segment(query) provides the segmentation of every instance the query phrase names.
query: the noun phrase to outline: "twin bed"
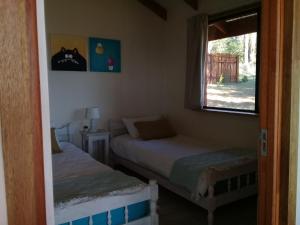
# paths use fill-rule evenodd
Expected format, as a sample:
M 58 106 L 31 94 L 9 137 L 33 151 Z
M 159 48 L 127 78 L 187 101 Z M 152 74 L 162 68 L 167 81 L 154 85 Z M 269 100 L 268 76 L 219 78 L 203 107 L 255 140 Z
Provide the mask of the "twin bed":
M 156 212 L 156 203 L 158 199 L 158 188 L 155 181 L 151 181 L 146 184 L 135 178 L 126 175 L 96 161 L 80 149 L 70 143 L 69 134 L 69 127 L 67 126 L 56 130 L 57 136 L 63 153 L 53 154 L 53 176 L 54 190 L 55 212 L 55 221 L 56 225 L 117 225 L 121 224 L 136 225 L 158 225 L 158 216 Z
M 255 150 L 229 148 L 214 144 L 209 144 L 195 139 L 180 135 L 168 138 L 150 140 L 144 141 L 138 138 L 134 138 L 129 135 L 122 121 L 115 120 L 111 120 L 109 124 L 109 129 L 111 133 L 111 159 L 113 163 L 122 165 L 150 179 L 155 179 L 161 185 L 179 195 L 208 210 L 208 224 L 213 225 L 213 213 L 217 207 L 257 194 L 257 162 Z
M 209 144 L 180 135 L 174 137 L 144 141 L 130 136 L 122 121 L 110 121 L 109 128 L 111 135 L 111 161 L 115 164 L 120 164 L 150 179 L 149 184 L 145 184 L 136 178 L 128 176 L 96 161 L 80 149 L 70 143 L 69 126 L 56 130 L 63 153 L 53 154 L 53 173 L 54 183 L 55 217 L 57 225 L 117 225 L 121 224 L 138 225 L 158 225 L 158 215 L 156 211 L 156 205 L 158 198 L 158 187 L 156 182 L 175 193 L 208 210 L 208 224 L 213 225 L 213 214 L 216 208 L 231 202 L 253 195 L 257 194 L 257 163 L 255 151 L 240 149 L 233 149 L 213 144 Z

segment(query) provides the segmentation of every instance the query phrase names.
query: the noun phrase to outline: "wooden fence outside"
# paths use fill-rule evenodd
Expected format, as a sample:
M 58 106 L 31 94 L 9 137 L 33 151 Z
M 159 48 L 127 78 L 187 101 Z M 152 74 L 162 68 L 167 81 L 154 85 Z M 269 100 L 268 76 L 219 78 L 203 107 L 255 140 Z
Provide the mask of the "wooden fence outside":
M 208 85 L 209 84 L 216 83 L 220 81 L 220 78 L 222 74 L 224 77 L 224 83 L 234 82 L 238 82 L 239 70 L 239 56 L 230 54 L 208 54 L 207 61 L 206 76 Z

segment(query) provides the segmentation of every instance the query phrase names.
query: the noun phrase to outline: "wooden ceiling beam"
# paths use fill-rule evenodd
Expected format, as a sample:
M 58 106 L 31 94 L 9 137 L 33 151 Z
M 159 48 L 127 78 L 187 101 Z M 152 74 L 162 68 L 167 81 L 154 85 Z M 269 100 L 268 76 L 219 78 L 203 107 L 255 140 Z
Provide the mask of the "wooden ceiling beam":
M 165 20 L 167 20 L 167 10 L 162 6 L 160 4 L 153 0 L 138 0 L 138 2 L 139 2 L 154 13 L 158 16 Z
M 184 0 L 185 4 L 186 3 L 195 10 L 198 10 L 198 0 Z
M 223 23 L 225 22 L 217 22 L 219 23 L 214 23 L 213 26 L 217 28 L 215 29 L 217 29 L 222 33 L 225 35 L 227 34 L 226 28 L 227 29 L 225 24 Z
M 209 41 L 216 40 L 232 36 L 237 36 L 242 35 L 248 33 L 256 32 L 258 31 L 257 20 L 257 16 L 247 18 L 230 22 L 219 22 L 211 24 L 209 27 L 208 37 Z M 224 34 L 223 30 L 224 31 L 226 32 Z M 223 26 L 219 25 L 223 24 Z

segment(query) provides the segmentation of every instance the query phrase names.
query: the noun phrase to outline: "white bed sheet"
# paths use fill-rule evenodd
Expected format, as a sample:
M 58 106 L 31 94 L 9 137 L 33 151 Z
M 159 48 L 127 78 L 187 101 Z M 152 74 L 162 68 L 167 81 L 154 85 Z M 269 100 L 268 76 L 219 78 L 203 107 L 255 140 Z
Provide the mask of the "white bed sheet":
M 58 191 L 55 197 L 55 210 L 59 210 L 78 204 L 101 198 L 105 196 L 112 196 L 128 194 L 132 194 L 140 191 L 147 185 L 136 178 L 128 176 L 94 160 L 91 156 L 72 144 L 67 142 L 61 142 L 60 146 L 64 152 L 52 155 L 53 173 L 54 187 L 57 187 L 57 183 L 61 186 L 70 183 L 69 181 L 78 180 L 73 191 L 62 192 Z M 64 197 L 72 194 L 73 197 L 66 201 L 61 201 Z M 90 179 L 91 177 L 91 181 L 88 184 L 81 181 Z M 92 190 L 94 194 L 90 195 L 90 190 Z M 100 179 L 98 183 L 96 179 Z M 105 193 L 101 191 L 105 189 Z M 55 189 L 53 193 L 56 193 Z M 113 183 L 110 181 L 113 180 Z
M 155 140 L 144 141 L 140 139 L 136 139 L 127 134 L 124 135 L 118 136 L 112 139 L 111 143 L 111 147 L 114 153 L 122 158 L 126 159 L 143 166 L 151 170 L 156 172 L 161 175 L 169 178 L 173 165 L 175 161 L 183 157 L 195 155 L 220 150 L 226 147 L 218 144 L 209 143 L 205 143 L 195 139 L 181 135 L 170 138 Z
M 91 156 L 72 144 L 67 142 L 60 142 L 60 146 L 63 151 L 62 153 L 54 154 L 52 155 L 53 171 L 53 177 L 54 181 L 57 181 L 72 177 L 78 177 L 95 173 L 100 172 L 112 171 L 112 169 L 106 165 L 102 164 L 91 158 Z

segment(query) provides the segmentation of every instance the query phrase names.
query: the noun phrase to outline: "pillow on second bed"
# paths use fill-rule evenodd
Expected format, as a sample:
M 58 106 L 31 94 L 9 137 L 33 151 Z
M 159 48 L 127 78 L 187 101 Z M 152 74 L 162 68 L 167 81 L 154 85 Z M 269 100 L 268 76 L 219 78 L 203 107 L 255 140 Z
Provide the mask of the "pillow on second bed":
M 157 139 L 167 138 L 176 136 L 176 133 L 170 124 L 166 119 L 163 118 L 158 120 L 152 121 L 147 121 L 135 122 L 134 124 L 136 127 L 139 133 L 139 137 L 144 140 L 148 140 Z
M 161 119 L 162 117 L 158 115 L 158 116 L 139 117 L 135 118 L 123 118 L 122 120 L 125 125 L 127 129 L 129 134 L 134 138 L 138 138 L 139 137 L 139 133 L 137 129 L 134 124 L 137 122 L 146 121 L 152 121 Z

